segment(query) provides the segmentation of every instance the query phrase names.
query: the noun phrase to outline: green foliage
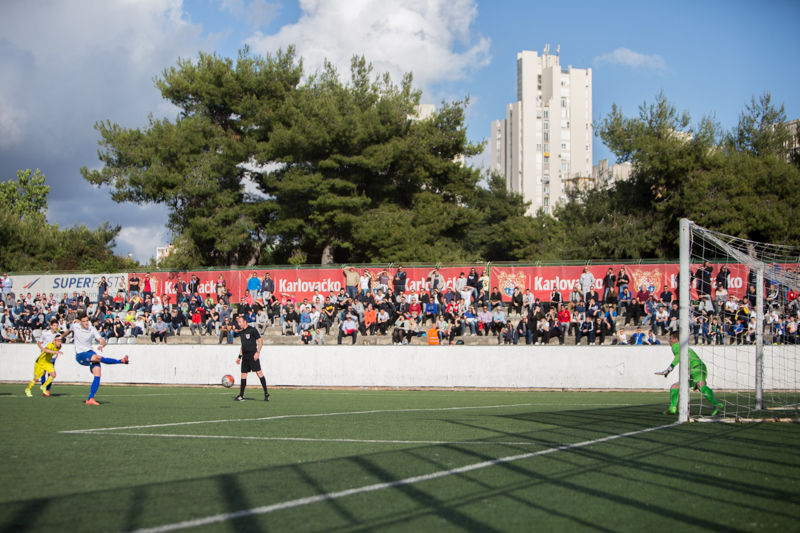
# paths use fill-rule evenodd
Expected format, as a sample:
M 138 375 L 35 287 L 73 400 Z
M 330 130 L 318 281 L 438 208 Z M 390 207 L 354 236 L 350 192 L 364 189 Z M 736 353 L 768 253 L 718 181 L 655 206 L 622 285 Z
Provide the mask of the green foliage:
M 307 255 L 299 249 L 295 249 L 289 259 L 287 263 L 294 265 L 304 265 L 307 261 Z
M 44 218 L 47 207 L 46 197 L 51 187 L 44 184 L 46 176 L 38 170 L 31 176 L 32 170 L 17 171 L 17 181 L 10 180 L 6 182 L 0 182 L 0 207 L 3 211 L 12 213 L 23 218 Z
M 387 75 L 370 79 L 372 70 L 363 57 L 354 57 L 351 66 L 351 83 L 343 84 L 332 65 L 327 64 L 319 77 L 313 77 L 295 92 L 264 150 L 256 158 L 259 163 L 278 162 L 282 167 L 261 176 L 260 189 L 278 204 L 278 213 L 270 227 L 278 238 L 277 257 L 285 256 L 298 246 L 314 260 L 328 263 L 333 261 L 356 262 L 375 260 L 419 260 L 436 254 L 435 248 L 447 249 L 463 237 L 466 226 L 473 218 L 463 203 L 474 195 L 479 174 L 453 161 L 458 156 L 479 153 L 480 147 L 468 143 L 463 122 L 464 101 L 445 105 L 430 118 L 415 121 L 411 116 L 419 102 L 419 92 L 411 89 L 411 74 L 405 76 L 400 86 L 395 86 Z M 390 254 L 401 250 L 402 257 Z
M 107 272 L 126 271 L 139 265 L 134 260 L 116 255 L 111 250 L 115 244 L 114 240 L 120 230 L 119 226 L 113 227 L 106 222 L 93 230 L 79 224 L 62 231 L 57 225 L 47 224 L 46 220 L 40 217 L 21 219 L 13 213 L 4 211 L 0 215 L 0 270 L 17 272 L 24 271 L 47 271 L 86 270 L 92 272 Z
M 595 125 L 596 131 L 620 161 L 629 161 L 634 165 L 631 181 L 615 183 L 610 189 L 584 191 L 573 195 L 573 201 L 557 209 L 555 215 L 568 238 L 561 259 L 609 258 L 622 259 L 678 257 L 678 223 L 680 218 L 688 218 L 699 224 L 721 232 L 756 241 L 800 245 L 800 228 L 796 223 L 800 210 L 800 195 L 796 194 L 800 181 L 800 169 L 786 162 L 786 128 L 780 123 L 785 120 L 783 109 L 772 105 L 769 93 L 749 104 L 731 133 L 724 134 L 712 117 L 705 117 L 693 128 L 688 113 L 679 113 L 662 92 L 652 105 L 641 105 L 637 117 L 626 117 L 615 105 L 609 115 Z
M 62 231 L 57 225 L 48 225 L 45 215 L 50 187 L 45 184 L 45 176 L 37 170 L 31 177 L 31 170 L 17 172 L 17 181 L 0 182 L 0 201 L 3 208 L 0 212 L 0 270 L 11 271 L 87 270 L 93 272 L 111 272 L 127 270 L 138 265 L 133 259 L 114 255 L 112 249 L 115 245 L 115 239 L 120 230 L 119 226 L 113 227 L 107 222 L 93 230 L 77 225 Z
M 170 208 L 168 226 L 176 236 L 183 235 L 192 242 L 192 254 L 198 256 L 202 265 L 253 263 L 257 261 L 265 235 L 264 222 L 269 219 L 275 207 L 273 202 L 260 200 L 245 192 L 243 183 L 254 178 L 248 166 L 259 144 L 267 139 L 277 110 L 300 81 L 302 67 L 294 63 L 293 48 L 265 58 L 250 56 L 245 48 L 234 66 L 232 60 L 201 53 L 197 64 L 181 59 L 177 67 L 165 70 L 162 78 L 155 81 L 164 98 L 180 108 L 182 114 L 174 121 L 152 119 L 145 130 L 124 128 L 107 122 L 95 125 L 102 137 L 99 156 L 105 167 L 98 171 L 80 170 L 85 178 L 94 185 L 111 185 L 114 200 L 140 203 L 164 203 Z
M 488 189 L 478 188 L 473 205 L 481 215 L 481 220 L 470 228 L 470 238 L 477 248 L 482 250 L 482 257 L 492 261 L 539 260 L 557 258 L 561 254 L 557 221 L 547 214 L 540 212 L 535 218 L 525 215 L 530 203 L 524 201 L 522 195 L 508 190 L 506 186 L 505 178 L 497 174 L 491 174 L 488 179 Z
M 740 115 L 738 124 L 726 138 L 726 144 L 729 149 L 738 152 L 745 152 L 755 155 L 762 155 L 771 154 L 786 157 L 788 145 L 791 139 L 791 133 L 785 124 L 786 120 L 785 110 L 783 104 L 778 108 L 772 104 L 770 92 L 766 92 L 757 99 L 753 96 L 750 104 L 746 106 L 746 110 Z
M 237 62 L 201 53 L 197 64 L 183 60 L 155 81 L 163 96 L 183 111 L 175 121 L 151 119 L 146 129 L 127 129 L 107 122 L 96 124 L 100 135 L 102 170 L 81 172 L 92 184 L 111 186 L 115 202 L 166 203 L 170 211 L 168 225 L 176 236 L 185 237 L 183 257 L 192 257 L 199 266 L 253 264 L 268 256 L 275 262 L 289 262 L 298 250 L 313 262 L 358 261 L 398 258 L 389 254 L 402 248 L 405 261 L 481 256 L 468 239 L 471 225 L 481 222 L 482 214 L 471 206 L 478 191 L 479 172 L 458 163 L 457 158 L 479 154 L 484 146 L 468 143 L 464 121 L 466 101 L 443 105 L 433 116 L 421 121 L 413 116 L 420 99 L 408 73 L 397 87 L 387 75 L 372 77 L 372 68 L 363 57 L 353 57 L 350 83 L 342 83 L 332 64 L 300 85 L 302 66 L 291 49 L 262 59 L 243 49 Z M 247 181 L 256 184 L 264 197 L 244 192 Z

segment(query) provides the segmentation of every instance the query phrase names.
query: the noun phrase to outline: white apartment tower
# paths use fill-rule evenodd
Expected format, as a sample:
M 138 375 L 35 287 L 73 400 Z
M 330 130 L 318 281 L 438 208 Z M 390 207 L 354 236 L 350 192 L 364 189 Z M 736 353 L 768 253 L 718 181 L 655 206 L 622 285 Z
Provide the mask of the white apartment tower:
M 554 56 L 549 53 L 549 45 L 545 45 L 542 56 L 533 51 L 523 51 L 517 54 L 517 101 L 507 106 L 505 119 L 492 122 L 491 143 L 491 169 L 505 177 L 508 189 L 523 194 L 525 200 L 531 202 L 528 214 L 534 214 L 540 208 L 550 213 L 557 202 L 567 200 L 566 191 L 571 187 L 590 181 L 592 176 L 592 69 L 561 68 L 559 61 L 559 49 Z

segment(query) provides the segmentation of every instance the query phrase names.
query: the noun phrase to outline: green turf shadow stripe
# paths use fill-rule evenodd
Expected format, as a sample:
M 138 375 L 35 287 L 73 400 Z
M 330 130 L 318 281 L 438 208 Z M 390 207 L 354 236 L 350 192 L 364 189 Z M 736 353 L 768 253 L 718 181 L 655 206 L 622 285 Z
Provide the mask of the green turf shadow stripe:
M 457 474 L 461 474 L 493 466 L 536 457 L 562 451 L 566 451 L 669 428 L 680 424 L 680 421 L 669 424 L 625 433 L 563 446 L 481 462 L 449 470 L 411 477 L 396 481 L 374 484 L 356 488 L 298 499 L 236 512 L 219 514 L 198 519 L 191 520 L 150 528 L 138 529 L 130 533 L 163 533 L 204 526 L 303 506 L 321 502 L 334 500 L 350 496 L 433 480 Z
M 527 403 L 523 404 L 498 405 L 486 406 L 473 406 L 438 408 L 419 408 L 384 410 L 375 410 L 348 412 L 324 413 L 281 415 L 266 417 L 239 419 L 231 419 L 200 421 L 183 422 L 160 424 L 118 427 L 72 430 L 59 431 L 64 434 L 102 432 L 135 429 L 144 429 L 160 427 L 168 427 L 192 425 L 237 422 L 259 421 L 283 419 L 317 417 L 373 414 L 382 413 L 391 413 L 437 411 L 467 410 L 474 409 L 491 409 L 517 407 L 529 407 L 535 404 Z
M 387 444 L 442 445 L 503 445 L 510 446 L 514 445 L 535 446 L 551 446 L 561 444 L 554 442 L 544 442 L 522 441 L 515 442 L 493 441 L 435 441 L 413 440 L 384 440 L 329 438 L 279 437 L 228 436 L 224 435 L 162 434 L 148 433 L 113 432 L 103 432 L 103 435 L 112 435 L 167 438 L 223 439 L 267 441 L 289 441 L 331 443 Z M 93 432 L 71 432 L 75 434 L 96 434 Z

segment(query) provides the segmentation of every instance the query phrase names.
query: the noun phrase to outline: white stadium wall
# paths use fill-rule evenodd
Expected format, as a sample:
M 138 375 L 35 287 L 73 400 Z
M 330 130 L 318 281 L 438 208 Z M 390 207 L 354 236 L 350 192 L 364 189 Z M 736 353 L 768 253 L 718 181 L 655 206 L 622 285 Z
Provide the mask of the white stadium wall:
M 264 365 L 269 385 L 321 387 L 453 387 L 504 388 L 661 390 L 669 387 L 678 377 L 677 370 L 666 379 L 653 373 L 667 367 L 673 358 L 669 347 L 629 347 L 625 346 L 589 347 L 554 346 L 550 347 L 517 346 L 513 347 L 459 346 L 388 346 L 382 347 L 350 345 L 302 346 L 264 347 Z M 107 383 L 200 385 L 219 385 L 222 375 L 233 374 L 238 383 L 237 346 L 177 345 L 173 346 L 153 345 L 110 345 L 103 354 L 117 359 L 128 353 L 131 365 L 103 365 L 103 381 Z M 748 389 L 753 387 L 753 347 L 705 349 L 699 346 L 693 347 L 708 366 L 710 387 L 720 389 Z M 0 345 L 0 381 L 29 381 L 35 359 L 38 355 L 36 345 Z M 75 363 L 73 345 L 64 345 L 65 352 L 56 365 L 58 382 L 90 382 L 90 370 Z M 765 389 L 771 389 L 770 347 L 766 347 L 765 363 Z M 797 350 L 790 350 L 790 354 L 797 369 Z

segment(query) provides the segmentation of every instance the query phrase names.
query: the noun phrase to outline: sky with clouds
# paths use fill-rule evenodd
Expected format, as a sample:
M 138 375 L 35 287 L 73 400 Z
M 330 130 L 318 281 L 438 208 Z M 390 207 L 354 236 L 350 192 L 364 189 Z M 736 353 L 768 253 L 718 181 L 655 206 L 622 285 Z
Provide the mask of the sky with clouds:
M 593 69 L 593 108 L 596 119 L 608 113 L 615 102 L 629 115 L 662 90 L 681 109 L 688 109 L 695 120 L 712 112 L 725 128 L 732 128 L 750 97 L 770 90 L 776 102 L 785 103 L 788 119 L 800 118 L 800 73 L 796 59 L 800 44 L 800 3 L 793 0 L 752 2 L 728 1 L 652 3 L 575 1 L 569 3 L 486 0 L 115 0 L 5 0 L 0 3 L 0 180 L 9 180 L 20 169 L 42 169 L 50 187 L 48 220 L 66 227 L 78 222 L 93 227 L 107 220 L 123 227 L 115 250 L 145 262 L 171 238 L 163 206 L 114 204 L 107 189 L 93 188 L 80 177 L 79 167 L 98 168 L 96 122 L 108 120 L 130 128 L 146 125 L 148 114 L 173 119 L 178 111 L 160 98 L 152 80 L 179 58 L 196 58 L 199 50 L 234 57 L 245 44 L 261 55 L 295 44 L 308 73 L 318 69 L 326 58 L 347 76 L 352 55 L 364 55 L 377 72 L 389 72 L 395 81 L 412 70 L 416 85 L 424 91 L 423 102 L 436 104 L 471 96 L 466 118 L 470 140 L 479 142 L 489 135 L 491 121 L 505 116 L 505 106 L 516 98 L 516 52 L 560 46 L 561 65 Z M 594 162 L 611 156 L 599 140 L 595 145 Z

